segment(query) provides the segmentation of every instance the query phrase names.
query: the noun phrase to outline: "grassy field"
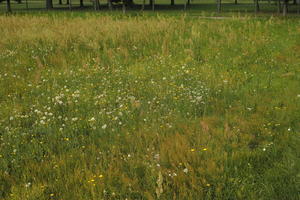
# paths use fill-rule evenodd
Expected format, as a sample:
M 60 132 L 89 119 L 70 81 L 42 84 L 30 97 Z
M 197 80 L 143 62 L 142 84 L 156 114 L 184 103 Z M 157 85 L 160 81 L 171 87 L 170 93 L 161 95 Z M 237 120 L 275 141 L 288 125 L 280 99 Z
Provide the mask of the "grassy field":
M 0 16 L 0 194 L 0 200 L 32 200 L 165 199 L 258 200 L 299 200 L 300 142 L 300 23 L 299 19 L 292 19 L 236 17 L 218 20 L 189 17 L 182 14 L 175 17 L 163 15 L 151 16 L 98 15 L 87 13 L 80 17 L 70 17 L 65 14 L 36 16 L 32 15 Z

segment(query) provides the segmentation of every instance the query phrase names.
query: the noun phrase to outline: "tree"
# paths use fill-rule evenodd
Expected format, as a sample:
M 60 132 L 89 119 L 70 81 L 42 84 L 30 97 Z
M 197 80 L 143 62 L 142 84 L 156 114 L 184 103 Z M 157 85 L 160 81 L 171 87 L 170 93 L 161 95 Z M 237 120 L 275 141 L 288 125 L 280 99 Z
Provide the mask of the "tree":
M 46 0 L 46 9 L 52 9 L 53 7 L 53 1 L 51 0 Z
M 72 10 L 72 0 L 69 0 L 69 9 Z
M 7 12 L 12 12 L 11 7 L 10 0 L 7 0 Z
M 83 0 L 80 0 L 80 7 L 84 7 Z
M 284 0 L 283 3 L 283 16 L 287 16 L 286 15 L 288 11 L 288 0 Z
M 278 12 L 279 14 L 281 11 L 281 1 L 279 0 L 277 0 Z
M 217 0 L 217 12 L 221 12 L 221 0 Z
M 258 0 L 254 0 L 255 2 L 255 12 L 259 12 L 260 9 Z
M 142 9 L 143 11 L 145 8 L 145 0 L 143 0 Z
M 124 15 L 126 12 L 126 4 L 125 0 L 122 0 L 122 9 Z
M 152 9 L 154 12 L 155 6 L 155 0 L 152 0 Z
M 108 4 L 109 10 L 112 10 L 112 0 L 108 0 Z
M 174 5 L 174 0 L 171 0 L 171 5 Z
M 124 0 L 126 6 L 132 6 L 134 4 L 133 0 Z
M 95 3 L 94 5 L 95 7 L 95 10 L 99 10 L 100 9 L 100 5 L 99 0 L 95 0 L 94 4 Z

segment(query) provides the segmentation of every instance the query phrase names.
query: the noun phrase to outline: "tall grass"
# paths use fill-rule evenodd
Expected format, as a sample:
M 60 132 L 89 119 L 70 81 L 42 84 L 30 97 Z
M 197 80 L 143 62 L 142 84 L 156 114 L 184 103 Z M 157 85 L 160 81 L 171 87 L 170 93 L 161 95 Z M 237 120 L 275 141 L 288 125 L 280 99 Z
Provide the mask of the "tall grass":
M 256 199 L 299 199 L 299 194 L 300 68 L 300 22 L 295 20 L 236 18 L 225 20 L 206 20 L 182 16 L 178 17 L 97 17 L 92 15 L 84 18 L 21 16 L 0 17 L 0 199 L 25 199 L 65 199 Z

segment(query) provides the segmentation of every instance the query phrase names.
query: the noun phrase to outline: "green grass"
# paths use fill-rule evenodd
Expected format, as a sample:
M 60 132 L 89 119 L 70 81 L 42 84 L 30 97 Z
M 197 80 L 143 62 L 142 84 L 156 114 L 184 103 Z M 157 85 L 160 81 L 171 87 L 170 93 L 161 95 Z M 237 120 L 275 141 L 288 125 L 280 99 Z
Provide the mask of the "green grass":
M 236 17 L 220 20 L 204 19 L 183 15 L 174 16 L 162 15 L 151 16 L 147 15 L 131 16 L 86 13 L 80 17 L 70 17 L 69 13 L 5 16 L 0 16 L 0 199 L 7 200 L 36 199 L 40 200 L 141 199 L 263 199 L 294 200 L 299 199 L 299 181 L 300 85 L 300 20 L 294 19 Z

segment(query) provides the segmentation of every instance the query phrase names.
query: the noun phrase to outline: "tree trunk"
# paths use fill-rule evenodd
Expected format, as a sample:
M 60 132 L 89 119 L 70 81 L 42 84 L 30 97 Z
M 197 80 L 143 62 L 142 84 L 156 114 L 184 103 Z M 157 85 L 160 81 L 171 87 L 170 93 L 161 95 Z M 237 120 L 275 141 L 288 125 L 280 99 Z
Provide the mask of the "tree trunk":
M 297 0 L 293 0 L 293 4 L 296 5 L 297 4 Z
M 70 2 L 71 1 L 67 0 L 66 2 L 67 6 Z
M 142 9 L 143 11 L 145 8 L 145 0 L 143 0 Z
M 20 4 L 22 3 L 21 0 L 17 0 L 17 3 Z
M 53 1 L 51 0 L 46 0 L 46 9 L 52 9 L 53 7 Z
M 132 6 L 134 4 L 133 0 L 124 0 L 126 6 Z
M 278 7 L 277 12 L 280 13 L 281 13 L 281 1 L 279 0 L 277 0 L 277 9 Z
M 171 0 L 171 5 L 174 5 L 174 0 Z
M 95 10 L 100 10 L 100 4 L 99 0 L 95 0 L 94 4 L 95 8 Z
M 254 0 L 255 2 L 255 13 L 259 12 L 260 9 L 258 0 Z
M 62 5 L 62 0 L 59 0 L 58 4 L 59 2 L 59 5 Z
M 152 0 L 152 9 L 154 12 L 155 6 L 155 0 Z
M 84 7 L 83 0 L 80 0 L 80 7 Z
M 217 0 L 217 12 L 220 13 L 221 11 L 221 0 Z
M 7 0 L 7 12 L 12 12 L 11 7 L 10 0 Z
M 69 10 L 72 10 L 72 0 L 69 0 Z
M 187 5 L 190 5 L 191 1 L 192 0 L 188 0 L 187 3 Z
M 153 2 L 153 0 L 149 0 L 149 5 L 152 6 Z
M 110 0 L 108 0 L 108 4 L 109 10 L 112 10 L 112 1 Z
M 125 0 L 122 0 L 122 11 L 124 15 L 126 13 L 126 9 Z
M 286 15 L 288 11 L 288 0 L 284 0 L 283 9 L 283 16 L 287 16 Z
M 235 4 L 237 4 L 237 0 L 235 0 Z

